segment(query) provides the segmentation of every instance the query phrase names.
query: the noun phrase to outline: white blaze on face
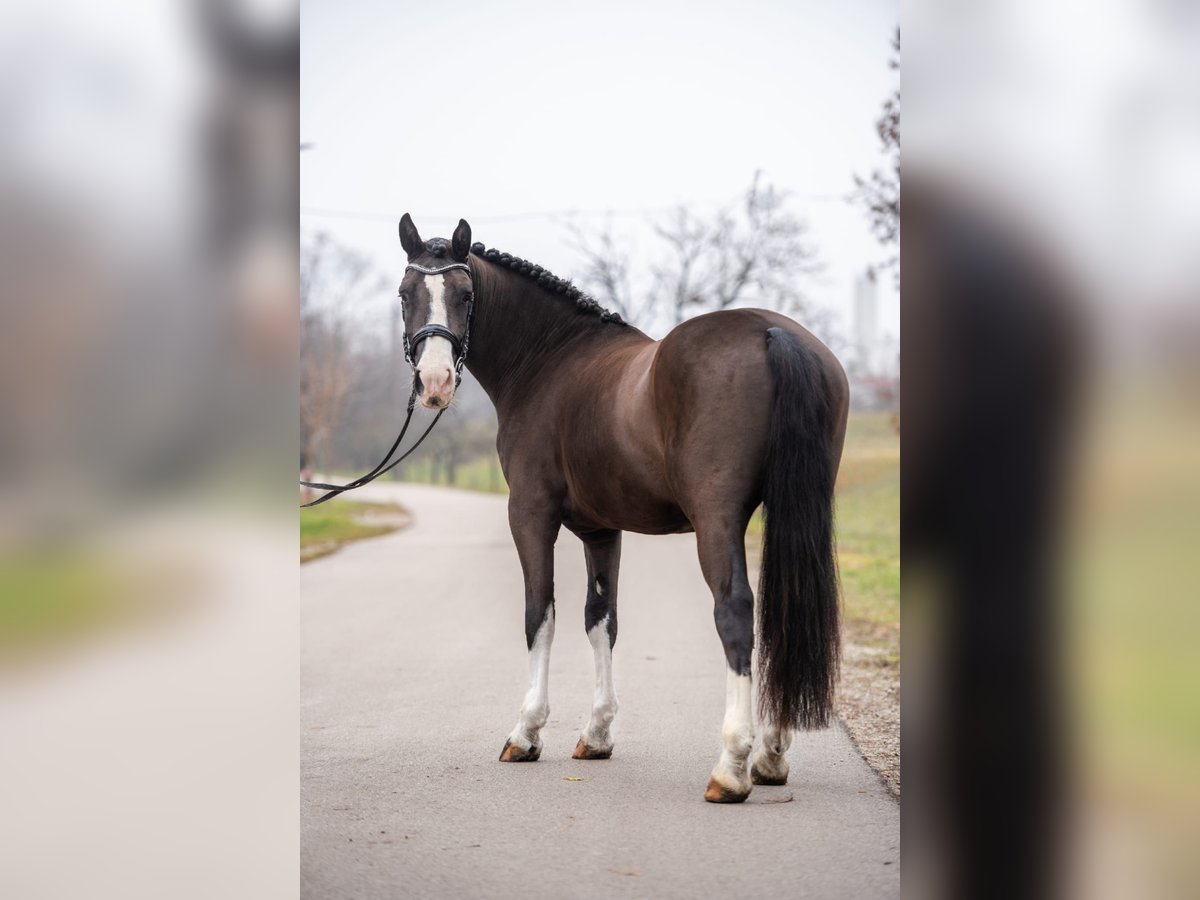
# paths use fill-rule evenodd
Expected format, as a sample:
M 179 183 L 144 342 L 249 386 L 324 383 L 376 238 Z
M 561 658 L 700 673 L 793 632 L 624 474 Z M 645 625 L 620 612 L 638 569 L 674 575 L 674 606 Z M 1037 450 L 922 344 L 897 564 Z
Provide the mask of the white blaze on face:
M 454 364 L 453 347 L 446 338 L 434 336 L 426 339 L 423 344 L 418 370 L 424 383 L 428 385 L 447 370 L 453 372 Z M 428 324 L 435 324 L 449 327 L 448 314 L 445 297 L 445 276 L 441 274 L 424 276 L 424 284 L 430 295 Z

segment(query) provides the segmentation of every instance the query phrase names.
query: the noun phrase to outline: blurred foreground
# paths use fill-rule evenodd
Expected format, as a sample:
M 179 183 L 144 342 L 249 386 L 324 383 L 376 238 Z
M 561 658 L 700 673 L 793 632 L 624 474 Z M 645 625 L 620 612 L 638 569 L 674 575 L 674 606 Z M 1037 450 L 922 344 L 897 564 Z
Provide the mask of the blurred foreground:
M 122 10 L 62 1 L 0 13 L 0 374 L 0 715 L 5 897 L 293 896 L 297 891 L 295 538 L 297 251 L 296 218 L 296 30 L 294 12 L 181 1 Z M 1199 513 L 1200 254 L 1200 14 L 1195 3 L 1042 5 L 1021 1 L 955 11 L 922 2 L 904 9 L 904 252 L 905 880 L 914 897 L 1190 897 L 1200 889 L 1193 835 L 1200 832 L 1200 709 L 1194 551 Z
M 54 0 L 37 6 L 6 4 L 0 14 L 0 514 L 0 845 L 0 895 L 7 897 L 289 897 L 297 894 L 295 451 L 297 288 L 297 25 L 295 4 L 189 1 L 117 5 Z
M 1200 891 L 1194 836 L 1200 829 L 1200 660 L 1188 641 L 1196 629 L 1195 550 L 1200 507 L 1200 429 L 1196 387 L 1200 373 L 1200 180 L 1200 8 L 1194 3 L 1039 4 L 1018 2 L 977 6 L 950 16 L 936 3 L 905 7 L 903 68 L 905 100 L 903 237 L 905 642 L 904 717 L 906 892 L 920 897 L 1190 897 Z

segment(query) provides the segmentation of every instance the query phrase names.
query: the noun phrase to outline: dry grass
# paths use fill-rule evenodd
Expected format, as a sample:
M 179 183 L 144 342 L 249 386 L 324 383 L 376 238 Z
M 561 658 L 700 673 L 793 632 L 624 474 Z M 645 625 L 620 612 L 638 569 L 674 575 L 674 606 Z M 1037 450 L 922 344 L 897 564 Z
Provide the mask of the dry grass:
M 843 603 L 843 661 L 836 710 L 866 760 L 898 797 L 900 790 L 900 715 L 899 692 L 900 666 L 900 523 L 900 439 L 887 412 L 852 414 L 837 484 L 837 539 Z M 757 559 L 762 520 L 756 516 L 749 534 L 750 558 Z

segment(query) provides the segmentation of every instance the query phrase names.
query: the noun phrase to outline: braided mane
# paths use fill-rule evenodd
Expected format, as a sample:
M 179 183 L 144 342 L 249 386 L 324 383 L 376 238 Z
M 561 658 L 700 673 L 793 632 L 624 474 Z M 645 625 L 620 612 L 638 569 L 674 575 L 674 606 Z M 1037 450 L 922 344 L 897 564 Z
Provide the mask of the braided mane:
M 605 309 L 594 299 L 586 294 L 568 280 L 557 277 L 542 267 L 508 253 L 498 251 L 494 248 L 488 249 L 481 243 L 477 242 L 470 247 L 472 252 L 491 262 L 528 277 L 545 289 L 561 296 L 572 302 L 580 311 L 598 316 L 602 322 L 612 322 L 622 325 L 627 325 L 619 314 Z

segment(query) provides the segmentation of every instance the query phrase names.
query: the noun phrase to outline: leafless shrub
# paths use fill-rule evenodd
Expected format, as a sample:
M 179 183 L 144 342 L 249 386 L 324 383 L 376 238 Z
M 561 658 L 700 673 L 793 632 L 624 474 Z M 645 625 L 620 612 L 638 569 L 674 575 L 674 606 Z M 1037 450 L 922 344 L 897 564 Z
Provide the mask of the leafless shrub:
M 338 243 L 322 232 L 306 242 L 301 251 L 300 407 L 301 429 L 301 466 L 319 468 L 328 461 L 321 457 L 331 432 L 338 424 L 346 397 L 356 382 L 355 349 L 355 331 L 352 320 L 355 302 L 382 288 L 382 278 L 366 257 Z

